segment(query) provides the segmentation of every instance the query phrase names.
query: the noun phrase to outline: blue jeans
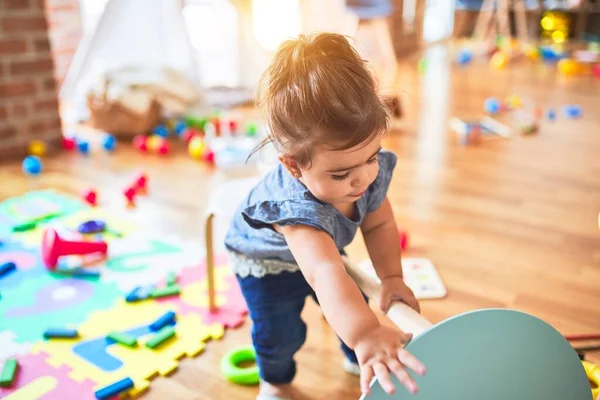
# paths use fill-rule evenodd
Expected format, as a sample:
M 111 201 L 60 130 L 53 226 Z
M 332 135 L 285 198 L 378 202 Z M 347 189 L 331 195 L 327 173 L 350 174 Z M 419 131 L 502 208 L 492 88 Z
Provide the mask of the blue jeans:
M 306 297 L 310 295 L 313 299 L 317 300 L 314 292 L 300 271 L 294 272 L 285 271 L 277 275 L 269 274 L 261 278 L 250 276 L 242 278 L 238 276 L 238 281 L 246 301 L 253 324 L 252 329 L 252 339 L 256 354 L 256 362 L 259 369 L 261 379 L 272 384 L 290 383 L 296 374 L 295 354 L 305 342 L 307 330 L 306 325 L 300 315 L 303 309 Z M 357 363 L 355 352 L 340 340 L 343 353 L 350 361 Z

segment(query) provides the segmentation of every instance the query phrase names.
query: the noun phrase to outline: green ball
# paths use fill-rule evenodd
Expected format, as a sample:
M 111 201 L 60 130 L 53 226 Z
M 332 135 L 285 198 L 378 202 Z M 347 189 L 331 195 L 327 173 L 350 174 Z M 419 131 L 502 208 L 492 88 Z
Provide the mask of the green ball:
M 258 129 L 255 123 L 248 123 L 246 126 L 246 135 L 250 137 L 252 137 L 256 136 Z
M 427 67 L 428 64 L 426 59 L 423 58 L 419 60 L 418 65 L 418 71 L 422 73 L 426 71 Z

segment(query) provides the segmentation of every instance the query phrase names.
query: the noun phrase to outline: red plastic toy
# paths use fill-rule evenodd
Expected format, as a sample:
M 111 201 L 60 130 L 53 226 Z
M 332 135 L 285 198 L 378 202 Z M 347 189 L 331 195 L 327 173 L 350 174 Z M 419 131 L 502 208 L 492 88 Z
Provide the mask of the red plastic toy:
M 136 178 L 133 186 L 136 190 L 145 191 L 147 190 L 147 178 L 146 174 L 142 173 L 140 173 Z
M 215 156 L 214 152 L 210 151 L 206 151 L 203 155 L 203 159 L 211 164 L 215 162 Z
M 238 125 L 236 121 L 234 120 L 230 120 L 229 123 L 229 127 L 230 133 L 235 134 L 237 131 Z
M 82 194 L 83 199 L 87 202 L 92 206 L 96 206 L 97 204 L 97 193 L 95 190 L 91 189 L 86 189 Z
M 86 255 L 95 253 L 99 253 L 106 255 L 108 248 L 107 243 L 103 241 L 94 242 L 82 241 L 66 241 L 62 239 L 54 229 L 47 229 L 44 233 L 42 241 L 42 258 L 44 263 L 47 268 L 52 270 L 56 268 L 58 257 L 70 255 Z
M 128 204 L 133 205 L 135 204 L 135 198 L 137 194 L 137 191 L 135 187 L 133 186 L 129 186 L 131 187 L 126 188 L 124 192 L 123 192 L 128 202 Z
M 147 144 L 147 137 L 143 135 L 138 135 L 134 137 L 133 142 L 133 146 L 137 149 L 143 152 L 147 152 L 148 149 Z
M 170 149 L 169 144 L 166 140 L 162 142 L 158 148 L 157 151 L 160 155 L 166 155 L 168 154 Z
M 69 151 L 74 150 L 76 146 L 76 142 L 75 138 L 71 138 L 65 137 L 64 139 L 63 137 L 62 144 L 64 149 Z

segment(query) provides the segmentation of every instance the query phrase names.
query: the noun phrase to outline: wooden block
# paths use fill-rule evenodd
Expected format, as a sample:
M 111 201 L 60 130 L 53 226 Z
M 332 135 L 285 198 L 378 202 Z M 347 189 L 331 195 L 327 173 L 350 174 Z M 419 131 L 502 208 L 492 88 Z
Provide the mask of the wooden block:
M 120 344 L 130 347 L 135 347 L 137 344 L 137 340 L 136 338 L 126 334 L 120 332 L 114 331 L 107 335 L 107 338 L 111 339 Z
M 154 349 L 158 347 L 168 340 L 175 336 L 175 330 L 172 326 L 168 326 L 162 329 L 147 342 L 146 343 L 146 347 L 151 348 L 149 349 Z

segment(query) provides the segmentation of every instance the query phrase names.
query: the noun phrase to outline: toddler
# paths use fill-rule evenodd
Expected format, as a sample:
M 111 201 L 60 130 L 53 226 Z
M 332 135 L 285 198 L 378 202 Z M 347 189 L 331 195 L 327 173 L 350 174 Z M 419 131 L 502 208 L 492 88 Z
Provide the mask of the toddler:
M 322 33 L 286 41 L 279 48 L 271 64 L 261 78 L 258 94 L 259 104 L 264 112 L 269 132 L 268 139 L 278 151 L 280 163 L 255 186 L 243 201 L 234 218 L 225 239 L 232 267 L 237 277 L 253 323 L 252 334 L 261 380 L 260 392 L 257 400 L 291 399 L 291 382 L 296 372 L 294 356 L 306 339 L 306 325 L 300 317 L 306 297 L 310 295 L 320 304 L 324 315 L 341 340 L 345 370 L 361 376 L 361 391 L 367 394 L 374 375 L 387 393 L 395 391 L 389 373 L 396 376 L 411 393 L 418 389 L 406 371 L 407 366 L 419 374 L 425 373 L 424 366 L 403 348 L 410 335 L 382 325 L 368 306 L 366 298 L 346 272 L 342 256 L 360 228 L 370 257 L 381 283 L 381 309 L 385 312 L 393 299 L 401 301 L 420 311 L 413 293 L 403 282 L 398 234 L 389 200 L 386 195 L 396 161 L 395 154 L 382 150 L 381 140 L 388 127 L 389 116 L 377 94 L 375 82 L 362 59 L 343 35 Z

